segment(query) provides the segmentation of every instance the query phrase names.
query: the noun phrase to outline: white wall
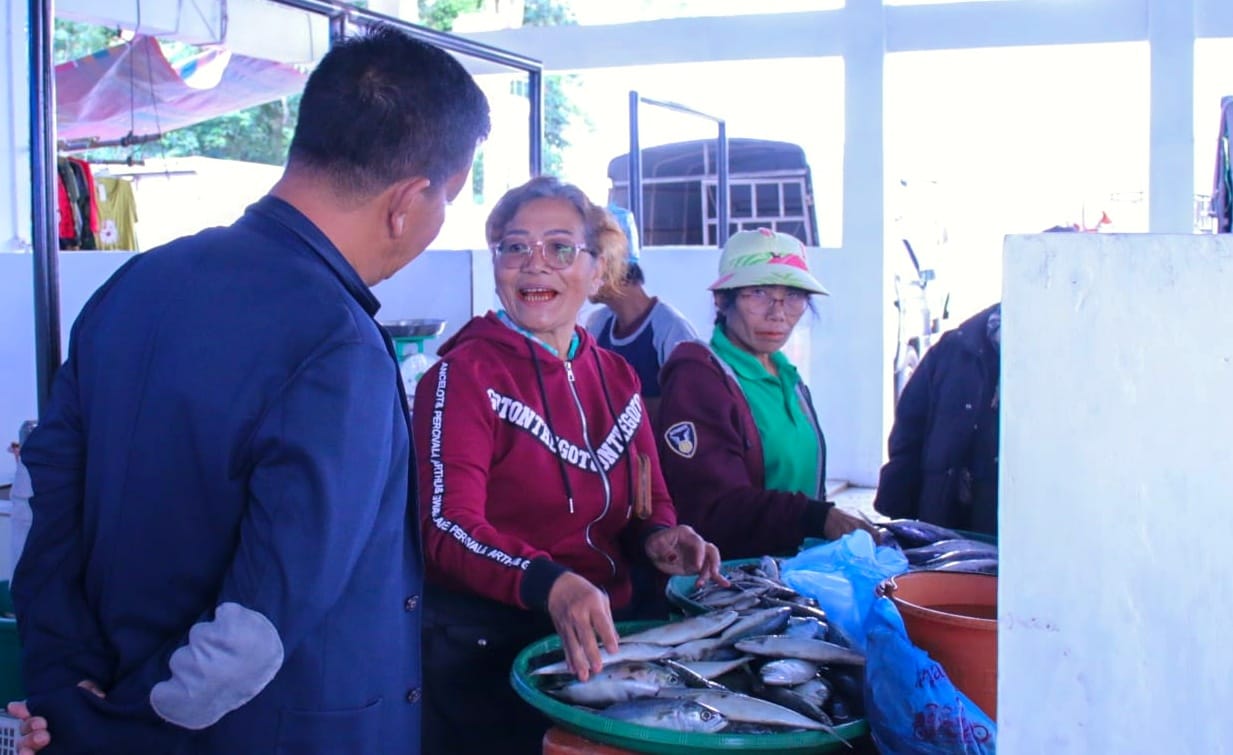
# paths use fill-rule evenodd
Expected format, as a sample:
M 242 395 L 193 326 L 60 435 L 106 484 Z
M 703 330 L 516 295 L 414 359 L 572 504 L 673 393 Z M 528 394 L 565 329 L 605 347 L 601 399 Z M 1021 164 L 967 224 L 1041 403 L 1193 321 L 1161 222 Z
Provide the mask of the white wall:
M 411 265 L 373 290 L 383 305 L 376 319 L 441 318 L 448 322 L 442 337 L 428 345 L 431 352 L 470 318 L 473 312 L 486 312 L 492 305 L 491 266 L 488 251 L 475 252 L 427 251 Z M 0 254 L 0 449 L 15 439 L 21 422 L 37 417 L 32 285 L 32 254 Z M 132 253 L 120 252 L 73 252 L 60 255 L 62 354 L 66 356 L 71 325 L 90 296 Z M 12 480 L 14 465 L 11 455 L 0 452 L 0 485 Z M 472 290 L 472 267 L 480 271 L 475 279 L 478 289 Z
M 1001 753 L 1230 753 L 1228 712 L 1233 705 L 1233 649 L 1228 642 L 1233 583 L 1229 579 L 1229 503 L 1233 482 L 1228 436 L 1233 423 L 1233 333 L 1227 308 L 1233 299 L 1233 238 L 1202 236 L 1104 236 L 1085 233 L 1011 237 L 1006 244 L 1003 319 L 1000 547 L 999 744 Z

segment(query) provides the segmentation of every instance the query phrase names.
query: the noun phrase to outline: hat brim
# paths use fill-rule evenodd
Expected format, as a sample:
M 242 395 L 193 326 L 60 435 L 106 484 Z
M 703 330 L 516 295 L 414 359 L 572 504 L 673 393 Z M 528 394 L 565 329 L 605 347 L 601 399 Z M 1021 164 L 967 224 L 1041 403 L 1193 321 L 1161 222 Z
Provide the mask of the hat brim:
M 816 294 L 829 295 L 829 291 L 810 273 L 787 265 L 758 265 L 739 269 L 729 274 L 722 276 L 707 288 L 714 291 L 741 288 L 751 286 L 782 286 L 800 289 Z

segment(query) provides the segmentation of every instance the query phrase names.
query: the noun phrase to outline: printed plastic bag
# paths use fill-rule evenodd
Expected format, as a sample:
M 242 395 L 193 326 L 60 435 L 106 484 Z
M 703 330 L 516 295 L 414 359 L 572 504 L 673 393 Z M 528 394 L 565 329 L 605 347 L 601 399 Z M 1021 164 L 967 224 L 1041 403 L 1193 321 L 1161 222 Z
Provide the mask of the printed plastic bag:
M 807 549 L 781 564 L 781 578 L 793 589 L 818 601 L 819 606 L 826 611 L 829 622 L 857 649 L 864 650 L 865 643 L 864 630 L 865 619 L 876 596 L 876 587 L 888 578 L 906 572 L 909 562 L 898 548 L 891 546 L 876 546 L 871 536 L 863 530 L 857 530 L 842 537 Z
M 953 684 L 941 666 L 924 651 L 911 643 L 898 610 L 890 598 L 880 597 L 873 602 L 866 624 L 866 649 L 865 710 L 872 737 L 882 755 L 994 755 L 996 751 L 996 724 Z

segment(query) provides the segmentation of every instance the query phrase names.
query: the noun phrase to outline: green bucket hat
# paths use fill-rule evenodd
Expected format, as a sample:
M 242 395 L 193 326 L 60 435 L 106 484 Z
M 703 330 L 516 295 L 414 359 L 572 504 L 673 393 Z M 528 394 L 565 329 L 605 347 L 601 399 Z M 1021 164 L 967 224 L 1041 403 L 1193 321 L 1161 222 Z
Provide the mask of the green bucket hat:
M 719 265 L 720 278 L 708 287 L 711 291 L 756 286 L 786 286 L 824 295 L 830 294 L 808 269 L 804 245 L 794 236 L 765 229 L 739 231 L 729 238 L 722 252 Z

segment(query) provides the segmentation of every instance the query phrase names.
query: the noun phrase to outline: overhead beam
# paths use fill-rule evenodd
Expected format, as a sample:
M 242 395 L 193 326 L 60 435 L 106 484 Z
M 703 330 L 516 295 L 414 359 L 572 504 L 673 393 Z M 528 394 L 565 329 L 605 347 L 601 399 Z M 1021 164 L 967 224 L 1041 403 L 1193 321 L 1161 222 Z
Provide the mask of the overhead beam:
M 889 6 L 885 7 L 887 51 L 894 52 L 1065 44 L 1121 42 L 1146 40 L 1148 33 L 1147 0 L 1084 0 L 1080 2 L 1058 2 L 1054 0 L 1009 0 L 1002 2 L 963 3 L 921 6 Z
M 590 26 L 527 27 L 461 35 L 479 42 L 540 59 L 546 70 L 559 71 L 710 61 L 839 56 L 844 50 L 842 11 L 836 10 L 801 13 L 703 18 L 668 19 L 625 24 Z

